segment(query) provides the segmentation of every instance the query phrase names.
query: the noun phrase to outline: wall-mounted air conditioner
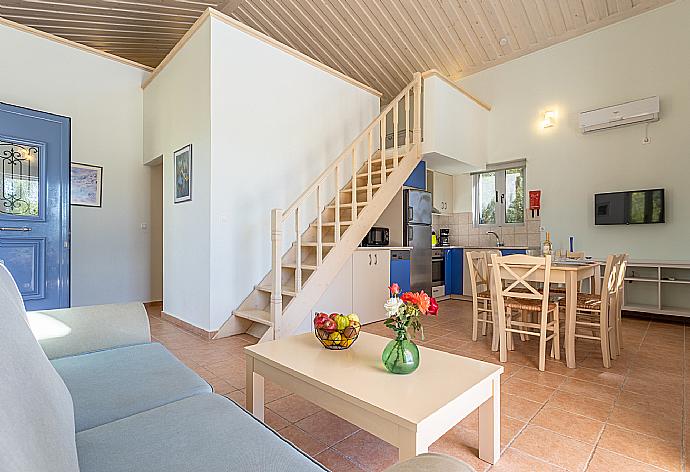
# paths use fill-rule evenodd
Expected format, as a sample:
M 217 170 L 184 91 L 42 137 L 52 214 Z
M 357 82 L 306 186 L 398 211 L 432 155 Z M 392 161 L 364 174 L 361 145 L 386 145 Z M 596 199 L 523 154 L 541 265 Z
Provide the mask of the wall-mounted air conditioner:
M 658 121 L 660 108 L 658 96 L 655 96 L 607 107 L 586 111 L 580 113 L 580 129 L 584 133 L 638 123 Z

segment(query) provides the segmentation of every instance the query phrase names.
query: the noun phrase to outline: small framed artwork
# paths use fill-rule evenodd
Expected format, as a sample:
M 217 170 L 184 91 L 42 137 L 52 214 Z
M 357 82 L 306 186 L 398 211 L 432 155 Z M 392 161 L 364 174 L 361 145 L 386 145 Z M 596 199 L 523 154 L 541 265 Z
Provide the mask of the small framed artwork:
M 174 187 L 174 203 L 178 203 L 192 200 L 192 145 L 190 144 L 174 152 L 173 156 L 174 160 L 174 176 L 175 180 Z
M 101 207 L 102 193 L 102 178 L 103 168 L 100 166 L 72 162 L 70 169 L 70 199 L 71 205 L 80 206 L 97 207 Z

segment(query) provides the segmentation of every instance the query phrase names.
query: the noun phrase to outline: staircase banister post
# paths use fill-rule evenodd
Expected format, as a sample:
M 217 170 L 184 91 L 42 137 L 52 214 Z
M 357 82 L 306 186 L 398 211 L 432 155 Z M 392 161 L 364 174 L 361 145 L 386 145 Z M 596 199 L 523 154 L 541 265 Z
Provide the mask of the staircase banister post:
M 413 73 L 414 89 L 414 122 L 413 141 L 418 147 L 418 153 L 421 153 L 422 129 L 422 95 L 422 74 L 418 72 Z
M 276 208 L 271 211 L 271 230 L 272 252 L 272 287 L 270 301 L 270 311 L 271 321 L 273 325 L 273 338 L 278 340 L 281 336 L 281 329 L 280 325 L 282 316 L 282 233 L 283 211 Z

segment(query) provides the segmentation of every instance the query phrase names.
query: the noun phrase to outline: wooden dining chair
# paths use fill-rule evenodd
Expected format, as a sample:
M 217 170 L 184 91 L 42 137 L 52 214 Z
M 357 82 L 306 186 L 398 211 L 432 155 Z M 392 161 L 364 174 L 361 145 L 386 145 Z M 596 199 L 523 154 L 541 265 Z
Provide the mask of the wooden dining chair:
M 574 333 L 566 333 L 566 336 L 574 336 L 575 338 L 596 340 L 600 342 L 603 366 L 608 369 L 611 364 L 611 352 L 610 345 L 614 328 L 611 315 L 616 311 L 618 287 L 619 269 L 623 255 L 608 255 L 599 295 L 583 294 L 578 294 L 577 306 Z
M 472 294 L 472 340 L 477 342 L 478 336 L 478 325 L 482 322 L 482 335 L 485 336 L 487 332 L 487 325 L 492 325 L 492 351 L 498 350 L 498 331 L 494 323 L 494 319 L 492 309 L 490 288 L 489 284 L 490 276 L 488 265 L 487 253 L 480 251 L 468 251 L 466 254 Z
M 614 360 L 620 355 L 622 346 L 622 308 L 624 301 L 624 286 L 628 260 L 628 254 L 619 254 L 619 261 L 616 285 L 615 305 L 609 317 L 610 322 L 613 328 L 612 339 L 610 343 L 611 349 L 611 356 Z
M 551 340 L 555 358 L 560 360 L 560 353 L 558 303 L 549 299 L 549 290 L 551 266 L 551 256 L 539 257 L 520 255 L 499 256 L 491 254 L 491 287 L 495 302 L 494 312 L 499 331 L 500 362 L 506 362 L 509 344 L 512 345 L 512 333 L 539 337 L 539 371 L 545 371 L 546 343 Z M 514 310 L 521 314 L 527 313 L 534 318 L 528 321 L 522 315 L 520 319 L 514 319 Z M 543 283 L 543 292 L 538 288 Z

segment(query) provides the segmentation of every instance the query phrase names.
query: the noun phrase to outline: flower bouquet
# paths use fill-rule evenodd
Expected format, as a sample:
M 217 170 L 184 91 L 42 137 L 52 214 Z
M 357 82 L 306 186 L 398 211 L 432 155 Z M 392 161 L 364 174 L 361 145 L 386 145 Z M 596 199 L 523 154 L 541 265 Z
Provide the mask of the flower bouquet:
M 409 338 L 409 329 L 415 338 L 418 331 L 424 340 L 423 328 L 421 318 L 424 315 L 436 316 L 438 312 L 438 305 L 435 299 L 427 295 L 424 291 L 416 292 L 407 292 L 401 295 L 400 287 L 394 283 L 389 288 L 392 297 L 383 305 L 389 315 L 383 323 L 396 333 L 396 338 L 390 342 L 383 351 L 382 358 L 384 365 L 391 373 L 404 374 L 411 373 L 419 367 L 419 351 L 416 345 Z

